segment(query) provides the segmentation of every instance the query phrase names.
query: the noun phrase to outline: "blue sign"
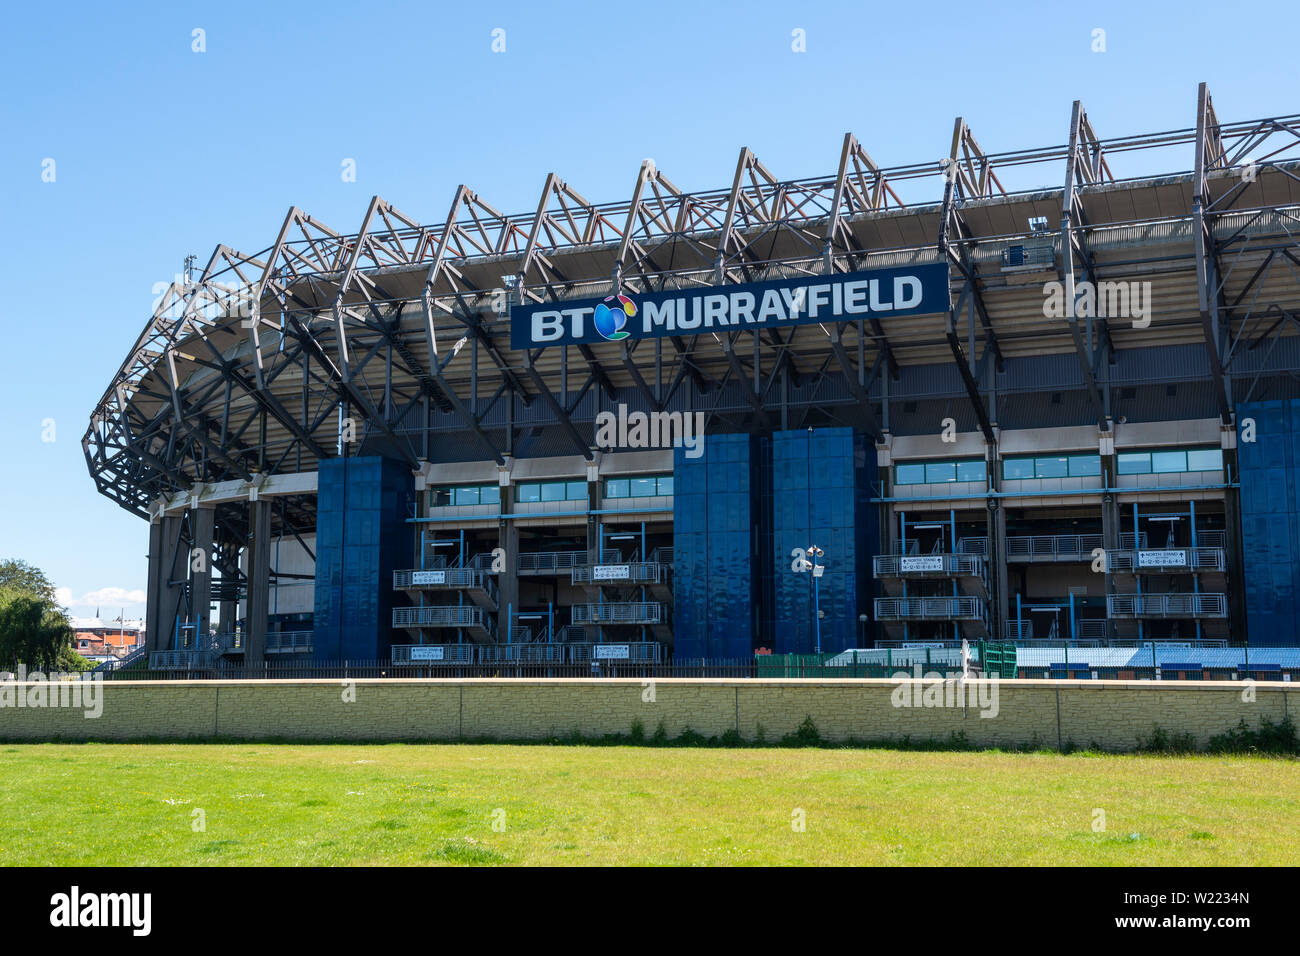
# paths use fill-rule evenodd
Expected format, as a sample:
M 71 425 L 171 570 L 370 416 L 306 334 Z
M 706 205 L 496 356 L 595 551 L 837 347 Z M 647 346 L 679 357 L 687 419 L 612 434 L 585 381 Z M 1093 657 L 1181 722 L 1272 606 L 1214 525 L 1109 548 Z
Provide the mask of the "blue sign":
M 511 348 L 519 350 L 545 346 L 613 341 L 714 332 L 727 333 L 802 324 L 854 321 L 875 317 L 891 317 L 948 312 L 950 306 L 948 269 L 945 263 L 880 269 L 832 275 L 798 277 L 752 283 L 566 301 L 511 307 Z

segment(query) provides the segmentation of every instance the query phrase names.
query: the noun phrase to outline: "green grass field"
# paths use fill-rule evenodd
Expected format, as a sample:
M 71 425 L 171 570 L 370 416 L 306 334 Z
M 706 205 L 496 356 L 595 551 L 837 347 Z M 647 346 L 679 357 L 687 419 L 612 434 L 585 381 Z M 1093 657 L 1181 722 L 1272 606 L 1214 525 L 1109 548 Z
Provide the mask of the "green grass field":
M 1293 759 L 975 752 L 914 752 L 883 749 L 643 748 L 616 746 L 178 744 L 0 745 L 0 862 L 10 865 L 731 864 L 861 864 L 1294 865 L 1300 862 L 1300 763 Z M 1105 832 L 1094 832 L 1095 810 L 1105 811 Z M 206 829 L 195 832 L 196 810 L 203 810 Z M 805 830 L 796 833 L 797 809 L 805 812 Z

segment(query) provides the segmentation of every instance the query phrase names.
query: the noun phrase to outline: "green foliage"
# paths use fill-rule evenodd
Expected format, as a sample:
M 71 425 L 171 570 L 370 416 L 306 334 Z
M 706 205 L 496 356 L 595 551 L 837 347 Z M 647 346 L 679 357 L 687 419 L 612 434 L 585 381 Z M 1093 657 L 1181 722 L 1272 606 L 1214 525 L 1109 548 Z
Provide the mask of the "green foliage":
M 678 746 L 701 746 L 706 745 L 710 742 L 701 734 L 686 726 L 675 742 Z
M 642 722 L 639 718 L 632 721 L 629 738 L 631 743 L 639 745 L 645 743 L 645 730 Z
M 1300 741 L 1297 737 L 1295 724 L 1288 715 L 1276 724 L 1267 718 L 1262 718 L 1258 729 L 1251 729 L 1243 718 L 1237 726 L 1220 735 L 1211 738 L 1207 747 L 1207 752 L 1236 754 L 1253 753 L 1284 755 L 1300 755 Z
M 33 595 L 52 607 L 57 609 L 57 602 L 54 584 L 40 569 L 16 559 L 7 559 L 0 562 L 0 591 L 12 590 Z
M 1190 734 L 1186 733 L 1178 734 L 1170 734 L 1157 724 L 1153 729 L 1151 736 L 1146 738 L 1139 737 L 1136 749 L 1138 753 L 1157 754 L 1188 754 L 1195 753 L 1197 749 L 1195 738 Z
M 807 715 L 794 733 L 784 736 L 781 741 L 782 746 L 802 747 L 819 746 L 823 744 L 822 738 L 810 715 Z
M 38 593 L 12 588 L 0 589 L 0 666 L 15 666 L 22 663 L 31 669 L 61 669 L 81 668 L 71 660 L 76 656 L 72 650 L 73 632 L 61 609 Z

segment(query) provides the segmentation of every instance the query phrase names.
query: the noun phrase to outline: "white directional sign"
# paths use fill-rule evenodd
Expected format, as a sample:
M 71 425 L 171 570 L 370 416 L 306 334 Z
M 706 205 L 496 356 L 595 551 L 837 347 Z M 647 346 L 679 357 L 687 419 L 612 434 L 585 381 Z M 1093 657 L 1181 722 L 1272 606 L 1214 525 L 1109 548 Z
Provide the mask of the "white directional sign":
M 446 572 L 442 570 L 434 571 L 413 571 L 413 584 L 420 585 L 436 584 L 438 585 L 445 584 L 446 576 Z
M 1138 552 L 1138 567 L 1179 567 L 1188 565 L 1188 555 L 1187 550 L 1150 550 Z
M 439 661 L 444 659 L 444 648 L 440 646 L 423 646 L 418 645 L 410 647 L 410 659 L 414 661 L 418 660 L 425 661 Z
M 622 564 L 624 565 L 601 565 L 593 566 L 592 571 L 592 576 L 593 580 L 623 580 L 630 579 L 630 565 Z
M 943 557 L 939 555 L 929 555 L 931 556 L 905 557 L 900 558 L 900 571 L 905 572 L 930 571 L 943 571 Z
M 630 659 L 630 649 L 628 644 L 594 644 L 594 656 L 598 659 Z

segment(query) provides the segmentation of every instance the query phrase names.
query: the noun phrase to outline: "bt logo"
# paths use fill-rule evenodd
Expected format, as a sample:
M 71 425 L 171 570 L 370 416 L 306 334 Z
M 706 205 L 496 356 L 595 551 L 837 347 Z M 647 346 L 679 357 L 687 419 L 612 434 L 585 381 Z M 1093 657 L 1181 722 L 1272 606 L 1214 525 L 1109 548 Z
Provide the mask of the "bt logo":
M 593 319 L 593 324 L 600 335 L 609 340 L 621 340 L 630 334 L 622 329 L 629 318 L 637 314 L 637 309 L 634 303 L 626 296 L 620 294 L 606 297 L 604 301 L 596 307 Z M 606 304 L 618 300 L 613 308 Z

